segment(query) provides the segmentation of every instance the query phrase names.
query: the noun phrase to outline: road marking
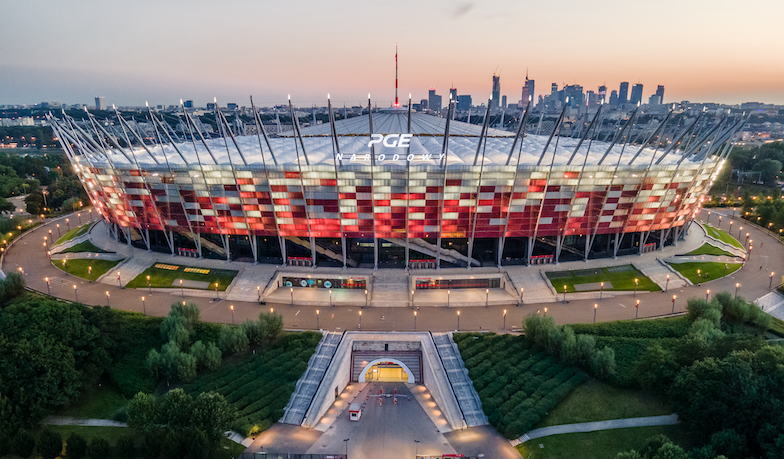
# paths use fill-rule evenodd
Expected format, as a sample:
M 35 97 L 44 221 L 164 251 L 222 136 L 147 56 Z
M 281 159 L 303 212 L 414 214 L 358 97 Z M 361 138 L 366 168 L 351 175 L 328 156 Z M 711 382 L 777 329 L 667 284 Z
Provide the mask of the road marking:
M 298 310 L 295 314 L 296 317 L 300 312 L 300 310 Z
M 620 303 L 617 303 L 624 308 L 626 308 L 626 306 Z

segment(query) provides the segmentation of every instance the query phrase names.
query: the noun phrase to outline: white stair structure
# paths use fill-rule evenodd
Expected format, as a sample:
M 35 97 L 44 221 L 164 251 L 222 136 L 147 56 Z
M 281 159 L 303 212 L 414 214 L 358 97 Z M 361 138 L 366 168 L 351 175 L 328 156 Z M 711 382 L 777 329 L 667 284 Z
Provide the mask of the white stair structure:
M 452 339 L 451 335 L 446 333 L 431 333 L 433 339 L 452 388 L 467 426 L 472 427 L 487 425 L 488 420 L 483 411 L 480 399 L 469 377 L 456 344 Z

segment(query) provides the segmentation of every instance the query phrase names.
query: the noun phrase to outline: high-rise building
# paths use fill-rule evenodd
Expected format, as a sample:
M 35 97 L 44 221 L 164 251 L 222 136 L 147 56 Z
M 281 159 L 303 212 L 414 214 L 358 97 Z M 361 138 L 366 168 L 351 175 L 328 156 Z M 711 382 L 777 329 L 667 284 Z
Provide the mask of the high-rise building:
M 664 100 L 664 86 L 662 85 L 658 85 L 657 88 L 655 95 L 659 97 L 659 103 L 662 104 Z
M 612 90 L 608 101 L 610 106 L 617 106 L 619 103 L 618 93 L 616 90 Z
M 472 106 L 472 99 L 471 95 L 459 95 L 458 98 L 458 110 L 462 111 L 466 111 L 470 109 Z
M 453 87 L 449 91 L 451 99 L 456 105 L 458 101 L 458 98 L 457 89 Z
M 602 85 L 598 87 L 598 93 L 597 91 L 598 99 L 598 103 L 602 104 L 606 102 L 607 89 L 605 85 Z
M 526 78 L 525 83 L 522 89 L 522 95 L 520 103 L 517 105 L 521 108 L 525 108 L 530 100 L 532 107 L 535 102 L 534 95 L 535 80 L 528 80 L 528 74 L 526 74 Z
M 507 109 L 507 96 L 505 95 L 503 95 L 501 99 L 502 99 L 501 103 L 501 107 L 505 109 L 506 107 Z
M 639 104 L 642 102 L 643 92 L 643 85 L 639 83 L 634 85 L 633 86 L 631 92 L 630 103 L 635 104 Z
M 442 107 L 442 96 L 436 94 L 436 90 L 434 88 L 430 88 L 428 94 L 428 109 L 436 111 L 440 110 Z
M 421 109 L 423 110 L 427 110 L 428 108 L 428 99 L 421 99 L 420 104 Z
M 501 102 L 500 98 L 501 94 L 500 93 L 500 76 L 494 75 L 492 77 L 492 88 L 491 105 L 490 109 L 498 108 Z
M 96 110 L 105 110 L 106 108 L 105 97 L 95 97 L 95 106 Z
M 562 102 L 567 104 L 571 107 L 579 107 L 584 105 L 584 98 L 583 87 L 579 85 L 565 85 L 561 93 L 562 97 Z
M 661 98 L 656 94 L 654 94 L 650 96 L 648 101 L 648 105 L 660 105 L 661 103 Z
M 184 108 L 192 109 L 193 107 L 193 101 L 191 100 L 185 100 L 183 106 L 184 104 Z
M 621 82 L 620 84 L 620 88 L 618 94 L 618 104 L 624 104 L 628 102 L 628 95 L 629 83 L 627 82 Z

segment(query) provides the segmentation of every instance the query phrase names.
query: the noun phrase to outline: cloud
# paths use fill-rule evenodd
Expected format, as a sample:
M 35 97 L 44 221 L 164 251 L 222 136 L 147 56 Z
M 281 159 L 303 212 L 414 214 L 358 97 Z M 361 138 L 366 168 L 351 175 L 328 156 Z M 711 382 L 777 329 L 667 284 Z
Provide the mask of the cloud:
M 474 6 L 472 3 L 461 3 L 456 6 L 452 12 L 453 18 L 459 18 L 466 15 Z

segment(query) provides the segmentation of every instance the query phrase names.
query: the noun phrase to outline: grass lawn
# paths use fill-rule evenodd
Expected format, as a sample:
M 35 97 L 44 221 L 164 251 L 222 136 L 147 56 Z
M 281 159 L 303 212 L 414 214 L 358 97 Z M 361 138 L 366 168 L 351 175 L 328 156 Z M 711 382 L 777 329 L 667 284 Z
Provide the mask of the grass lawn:
M 69 435 L 72 433 L 76 433 L 82 436 L 89 442 L 92 438 L 101 437 L 107 440 L 111 445 L 115 445 L 119 437 L 135 433 L 131 429 L 124 427 L 105 427 L 101 426 L 97 427 L 79 426 L 53 426 L 55 425 L 49 427 L 54 431 L 60 433 L 63 439 L 63 443 L 65 444 Z
M 87 224 L 74 228 L 67 232 L 59 238 L 56 242 L 56 244 L 60 244 L 82 235 L 86 233 L 92 223 L 87 223 Z
M 717 247 L 707 243 L 706 243 L 698 248 L 684 255 L 688 256 L 707 255 L 724 256 L 735 257 L 735 255 L 729 252 Z
M 654 292 L 661 291 L 660 287 L 636 269 L 632 264 L 620 266 L 570 271 L 561 271 L 545 272 L 548 278 L 556 289 L 561 295 L 566 284 L 568 293 L 576 292 L 574 285 L 592 283 L 609 282 L 613 285 L 611 289 L 606 283 L 604 290 L 611 291 L 635 291 L 634 279 L 638 279 L 637 290 Z M 595 288 L 580 291 L 600 291 L 598 284 Z
M 110 384 L 103 382 L 100 386 L 91 388 L 84 391 L 82 398 L 71 405 L 63 408 L 58 411 L 57 415 L 81 418 L 106 419 L 113 419 L 114 414 L 127 403 L 127 400 L 123 397 L 118 389 Z
M 682 425 L 660 426 L 617 429 L 585 433 L 565 434 L 533 439 L 516 447 L 524 459 L 571 459 L 579 457 L 581 459 L 603 459 L 614 458 L 618 453 L 632 449 L 641 450 L 649 437 L 659 434 L 664 434 L 687 451 L 695 447 Z
M 89 241 L 84 241 L 64 250 L 60 253 L 80 253 L 84 252 L 99 253 L 114 253 L 99 248 L 93 244 Z
M 725 263 L 709 262 L 693 262 L 689 263 L 671 263 L 668 265 L 690 280 L 694 285 L 704 282 L 720 278 L 725 276 Z M 726 270 L 726 276 L 742 267 L 742 263 L 728 263 Z M 699 276 L 697 270 L 701 270 Z
M 594 379 L 593 378 L 575 389 L 533 428 L 556 425 L 634 417 L 664 415 L 671 414 L 672 410 L 664 399 L 643 391 L 617 388 Z
M 150 276 L 150 286 L 156 288 L 179 288 L 179 285 L 173 285 L 173 282 L 178 279 L 208 282 L 209 286 L 204 290 L 214 289 L 217 281 L 219 291 L 225 291 L 239 271 L 220 269 L 196 268 L 187 266 L 162 263 L 157 263 L 146 270 L 125 286 L 131 288 L 147 288 L 147 276 Z
M 67 273 L 79 277 L 89 280 L 96 280 L 123 260 L 116 260 L 78 259 L 72 259 L 66 261 L 67 269 Z M 62 261 L 53 259 L 52 264 L 59 269 L 66 271 L 66 267 L 64 267 Z M 88 273 L 90 265 L 92 268 L 92 274 Z
M 780 337 L 784 337 L 784 321 L 781 320 L 775 317 L 772 317 L 772 324 L 770 329 L 768 330 L 772 333 Z
M 703 224 L 704 228 L 705 228 L 708 235 L 712 237 L 739 248 L 744 249 L 744 246 L 737 240 L 725 231 L 716 228 L 712 226 L 707 224 Z

